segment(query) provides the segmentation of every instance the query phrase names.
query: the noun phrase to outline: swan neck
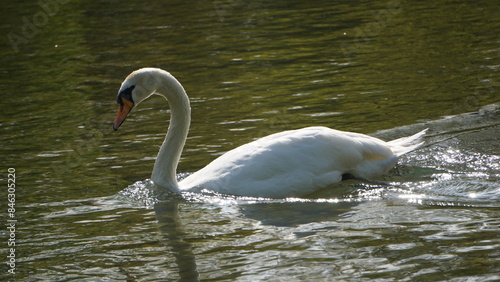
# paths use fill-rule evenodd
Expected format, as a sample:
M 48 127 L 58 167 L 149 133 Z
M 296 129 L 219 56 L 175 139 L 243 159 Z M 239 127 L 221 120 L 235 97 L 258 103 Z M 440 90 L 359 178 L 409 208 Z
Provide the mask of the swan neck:
M 162 82 L 156 93 L 166 98 L 170 106 L 171 115 L 170 122 L 166 136 L 156 159 L 151 178 L 156 185 L 174 191 L 179 190 L 176 174 L 177 168 L 188 133 L 190 124 L 191 112 L 189 99 L 181 84 L 171 75 L 163 75 Z

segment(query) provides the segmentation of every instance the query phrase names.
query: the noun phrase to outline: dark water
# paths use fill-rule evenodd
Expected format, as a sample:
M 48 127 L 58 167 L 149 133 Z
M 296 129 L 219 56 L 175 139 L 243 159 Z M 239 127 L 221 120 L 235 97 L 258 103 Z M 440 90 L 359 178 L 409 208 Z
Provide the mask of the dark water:
M 114 281 L 187 280 L 365 281 L 369 280 L 484 281 L 500 280 L 500 178 L 499 109 L 491 104 L 499 102 L 500 30 L 500 5 L 495 1 L 300 1 L 155 1 L 131 3 L 116 1 L 80 1 L 3 3 L 0 91 L 1 213 L 2 262 L 7 262 L 10 253 L 8 237 L 15 236 L 15 275 L 7 273 L 12 266 L 2 263 L 0 278 L 10 281 L 93 281 L 107 279 Z M 162 67 L 178 77 L 192 100 L 193 122 L 179 168 L 180 177 L 199 169 L 219 155 L 239 145 L 274 132 L 313 125 L 372 134 L 387 140 L 430 128 L 427 146 L 402 158 L 399 165 L 385 179 L 391 186 L 378 186 L 349 182 L 301 199 L 274 200 L 238 198 L 207 194 L 169 195 L 156 205 L 148 193 L 150 172 L 169 119 L 167 103 L 156 97 L 138 106 L 117 133 L 110 128 L 116 111 L 114 99 L 121 82 L 129 72 L 144 66 Z M 8 228 L 8 168 L 16 169 L 15 232 Z

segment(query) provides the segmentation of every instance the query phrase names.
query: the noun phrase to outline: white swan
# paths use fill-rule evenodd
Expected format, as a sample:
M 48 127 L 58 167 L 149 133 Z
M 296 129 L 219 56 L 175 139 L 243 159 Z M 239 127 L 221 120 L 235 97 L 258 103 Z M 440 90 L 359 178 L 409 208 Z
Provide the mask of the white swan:
M 419 147 L 426 129 L 414 135 L 387 142 L 366 135 L 335 130 L 324 127 L 312 127 L 281 132 L 264 137 L 236 148 L 219 157 L 197 172 L 190 175 L 178 184 L 176 177 L 176 170 L 189 129 L 191 110 L 188 96 L 180 83 L 168 72 L 155 68 L 142 68 L 131 73 L 122 84 L 117 97 L 118 113 L 112 128 L 117 130 L 133 107 L 153 94 L 161 95 L 169 101 L 171 112 L 171 119 L 167 134 L 156 159 L 151 178 L 155 185 L 174 191 L 198 191 L 206 189 L 225 194 L 245 196 L 279 198 L 304 196 L 346 178 L 354 177 L 368 179 L 380 176 L 385 173 L 396 164 L 397 157 Z

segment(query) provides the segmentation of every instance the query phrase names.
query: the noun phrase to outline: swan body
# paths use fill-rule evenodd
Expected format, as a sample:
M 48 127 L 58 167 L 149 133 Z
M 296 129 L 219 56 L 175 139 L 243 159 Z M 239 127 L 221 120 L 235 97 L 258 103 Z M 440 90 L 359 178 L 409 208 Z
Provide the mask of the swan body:
M 151 178 L 156 185 L 174 191 L 200 191 L 205 189 L 224 194 L 244 196 L 278 198 L 303 196 L 340 181 L 347 175 L 365 179 L 370 179 L 383 175 L 395 165 L 399 156 L 415 149 L 424 144 L 421 140 L 426 129 L 414 135 L 387 142 L 362 134 L 340 131 L 324 127 L 310 127 L 276 133 L 259 139 L 236 148 L 222 155 L 200 170 L 190 175 L 178 183 L 176 179 L 176 169 L 188 132 L 190 121 L 190 107 L 187 95 L 180 83 L 170 74 L 164 70 L 153 68 L 144 68 L 131 73 L 123 82 L 117 97 L 119 108 L 113 127 L 116 131 L 133 107 L 154 93 L 164 96 L 169 101 L 171 112 L 171 120 L 164 143 L 161 147 L 153 169 Z

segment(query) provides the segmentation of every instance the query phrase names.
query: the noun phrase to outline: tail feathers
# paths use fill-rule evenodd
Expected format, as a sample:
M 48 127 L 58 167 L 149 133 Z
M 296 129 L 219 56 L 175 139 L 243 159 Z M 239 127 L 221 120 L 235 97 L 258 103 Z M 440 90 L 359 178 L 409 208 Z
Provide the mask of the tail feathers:
M 398 157 L 416 149 L 423 145 L 424 143 L 422 140 L 423 136 L 425 135 L 428 128 L 427 128 L 411 136 L 404 137 L 387 142 L 389 146 L 394 153 Z

